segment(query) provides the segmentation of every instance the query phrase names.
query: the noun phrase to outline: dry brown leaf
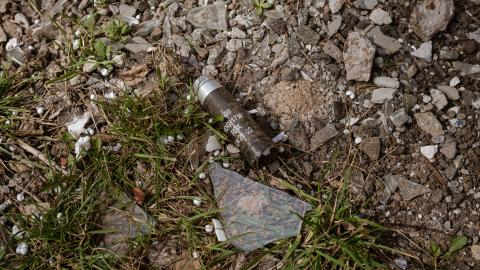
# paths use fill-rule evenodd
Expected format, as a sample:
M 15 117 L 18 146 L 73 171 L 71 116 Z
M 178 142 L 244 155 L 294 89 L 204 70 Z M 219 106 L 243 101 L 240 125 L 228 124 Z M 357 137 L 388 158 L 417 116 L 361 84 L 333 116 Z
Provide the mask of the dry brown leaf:
M 138 188 L 139 187 L 135 187 L 131 189 L 134 196 L 134 200 L 140 205 L 144 203 L 145 199 L 145 194 L 142 189 Z
M 146 76 L 149 72 L 150 71 L 147 65 L 145 64 L 140 64 L 142 65 L 137 65 L 133 66 L 130 70 L 124 71 L 120 74 L 120 78 L 125 82 L 125 84 L 132 87 L 137 85 L 144 80 Z

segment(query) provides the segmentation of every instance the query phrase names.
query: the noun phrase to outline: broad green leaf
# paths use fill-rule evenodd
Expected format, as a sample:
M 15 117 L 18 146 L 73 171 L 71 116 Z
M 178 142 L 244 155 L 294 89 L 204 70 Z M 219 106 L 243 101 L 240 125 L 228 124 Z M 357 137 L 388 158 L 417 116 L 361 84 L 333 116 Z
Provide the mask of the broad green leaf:
M 448 251 L 447 252 L 444 256 L 446 257 L 450 257 L 453 253 L 463 248 L 467 243 L 467 237 L 463 236 L 464 235 L 460 235 L 453 238 Z

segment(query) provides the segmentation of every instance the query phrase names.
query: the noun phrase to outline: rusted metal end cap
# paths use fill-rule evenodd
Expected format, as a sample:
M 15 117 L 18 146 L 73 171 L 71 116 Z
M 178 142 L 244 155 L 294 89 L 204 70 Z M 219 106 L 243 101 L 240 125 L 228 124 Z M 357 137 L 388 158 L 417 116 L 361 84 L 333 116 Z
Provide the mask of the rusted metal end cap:
M 212 92 L 217 89 L 222 87 L 222 85 L 216 79 L 211 76 L 207 75 L 203 75 L 198 78 L 195 81 L 193 85 L 193 89 L 195 94 L 198 98 L 201 104 L 203 105 L 205 98 Z

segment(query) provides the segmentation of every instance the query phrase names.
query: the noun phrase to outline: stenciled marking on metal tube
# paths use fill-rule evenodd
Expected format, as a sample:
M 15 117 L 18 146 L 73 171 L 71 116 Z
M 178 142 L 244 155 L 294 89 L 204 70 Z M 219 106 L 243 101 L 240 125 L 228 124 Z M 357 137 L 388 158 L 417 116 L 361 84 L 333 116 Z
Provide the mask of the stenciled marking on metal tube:
M 243 127 L 245 126 L 242 126 L 240 121 L 243 117 L 244 116 L 240 113 L 232 114 L 231 110 L 227 108 L 227 109 L 221 111 L 222 114 L 225 119 L 228 119 L 225 124 L 224 128 L 223 128 L 225 132 L 229 133 L 236 138 L 234 143 L 237 147 L 243 142 L 246 140 L 246 136 L 247 136 L 253 132 L 253 128 L 249 126 Z

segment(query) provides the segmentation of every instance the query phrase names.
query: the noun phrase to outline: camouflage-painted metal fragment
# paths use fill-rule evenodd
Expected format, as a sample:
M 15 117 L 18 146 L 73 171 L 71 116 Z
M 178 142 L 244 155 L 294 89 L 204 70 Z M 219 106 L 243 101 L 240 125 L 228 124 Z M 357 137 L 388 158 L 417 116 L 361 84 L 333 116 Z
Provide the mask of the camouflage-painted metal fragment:
M 229 239 L 236 248 L 246 252 L 254 250 L 272 242 L 299 234 L 305 212 L 311 209 L 311 205 L 296 198 L 286 193 L 251 180 L 235 172 L 224 169 L 216 163 L 212 163 L 209 168 L 210 175 L 217 204 L 221 211 L 220 214 L 223 220 L 226 234 Z

